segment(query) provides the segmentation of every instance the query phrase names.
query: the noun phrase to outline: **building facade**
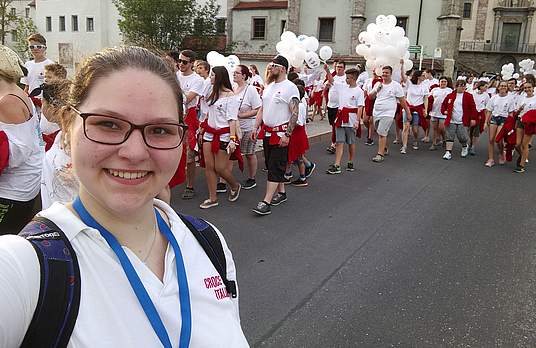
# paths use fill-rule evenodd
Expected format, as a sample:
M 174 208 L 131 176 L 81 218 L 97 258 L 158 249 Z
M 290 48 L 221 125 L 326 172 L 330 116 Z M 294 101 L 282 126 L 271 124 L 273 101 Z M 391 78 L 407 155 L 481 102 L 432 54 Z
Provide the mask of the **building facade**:
M 380 14 L 397 16 L 399 26 L 403 26 L 412 45 L 423 45 L 426 66 L 432 66 L 432 57 L 437 56 L 433 60 L 436 68 L 444 69 L 446 73 L 453 74 L 458 53 L 458 45 L 460 37 L 463 0 L 403 0 L 399 1 L 381 0 L 335 0 L 329 1 L 307 0 L 272 1 L 250 1 L 228 0 L 228 38 L 234 52 L 248 62 L 255 62 L 263 67 L 276 52 L 275 47 L 283 30 L 290 30 L 299 34 L 312 35 L 318 38 L 321 45 L 330 45 L 335 56 L 350 62 L 357 62 L 363 60 L 355 52 L 355 48 L 358 43 L 357 36 Z
M 486 71 L 500 71 L 503 64 L 513 63 L 517 66 L 518 62 L 526 58 L 533 58 L 536 53 L 536 25 L 533 18 L 536 9 L 534 0 L 464 0 L 462 13 L 463 23 L 460 46 L 460 64 L 477 72 Z

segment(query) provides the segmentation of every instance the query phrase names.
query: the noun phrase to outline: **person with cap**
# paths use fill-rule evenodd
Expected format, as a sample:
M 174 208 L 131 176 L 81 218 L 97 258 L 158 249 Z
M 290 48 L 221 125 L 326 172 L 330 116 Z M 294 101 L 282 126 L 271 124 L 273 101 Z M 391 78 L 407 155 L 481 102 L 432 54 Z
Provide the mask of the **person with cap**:
M 268 171 L 268 179 L 264 199 L 252 210 L 259 215 L 267 215 L 271 213 L 271 206 L 276 206 L 286 201 L 287 197 L 284 184 L 285 180 L 285 172 L 288 160 L 288 147 L 291 135 L 297 123 L 299 112 L 299 105 L 300 101 L 298 87 L 286 78 L 289 65 L 288 61 L 284 56 L 277 55 L 268 66 L 269 80 L 274 80 L 264 88 L 262 104 L 257 114 L 254 133 L 254 137 L 260 129 L 259 138 L 263 138 L 263 148 Z
M 0 46 L 0 234 L 18 233 L 23 226 L 32 219 L 35 202 L 39 195 L 44 149 L 41 145 L 39 129 L 39 120 L 31 101 L 26 94 L 17 84 L 26 70 L 22 65 L 23 63 L 15 52 L 5 46 Z

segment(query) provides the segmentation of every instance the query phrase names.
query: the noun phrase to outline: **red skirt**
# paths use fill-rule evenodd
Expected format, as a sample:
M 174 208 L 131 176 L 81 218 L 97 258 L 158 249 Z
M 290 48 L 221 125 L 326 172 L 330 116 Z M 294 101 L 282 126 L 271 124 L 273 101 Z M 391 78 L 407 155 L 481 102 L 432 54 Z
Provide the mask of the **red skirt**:
M 301 156 L 304 155 L 309 148 L 309 144 L 307 134 L 304 126 L 295 125 L 296 126 L 291 135 L 289 143 L 288 152 L 288 159 L 289 163 L 293 162 Z
M 396 125 L 398 129 L 403 129 L 403 121 L 402 112 L 402 108 L 400 104 L 397 104 L 397 108 L 395 113 L 395 117 Z
M 375 101 L 375 99 L 371 99 L 368 95 L 365 99 L 365 115 L 370 116 L 374 115 L 373 114 L 373 110 Z
M 309 101 L 309 106 L 311 106 L 315 105 L 319 107 L 322 107 L 323 98 L 322 97 L 322 91 L 316 91 L 318 92 L 313 92 Z

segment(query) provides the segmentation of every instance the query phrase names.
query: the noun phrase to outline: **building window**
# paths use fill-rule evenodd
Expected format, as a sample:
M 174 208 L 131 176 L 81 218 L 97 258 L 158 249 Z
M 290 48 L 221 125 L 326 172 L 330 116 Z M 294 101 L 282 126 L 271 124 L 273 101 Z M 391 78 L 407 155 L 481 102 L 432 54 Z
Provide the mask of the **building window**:
M 71 19 L 72 29 L 73 32 L 77 32 L 79 30 L 78 27 L 78 16 L 76 15 L 72 15 Z
M 51 32 L 52 30 L 52 17 L 48 16 L 46 18 L 46 30 L 47 32 Z
M 334 34 L 334 29 L 335 19 L 333 18 L 319 18 L 319 27 L 318 40 L 322 42 L 333 42 Z
M 226 18 L 217 18 L 216 21 L 216 30 L 217 34 L 225 34 L 226 24 Z
M 12 42 L 16 42 L 17 40 L 17 31 L 15 30 L 11 30 L 11 40 Z
M 61 32 L 65 31 L 66 27 L 65 18 L 65 16 L 59 16 L 59 31 Z
M 264 40 L 266 37 L 266 18 L 253 18 L 252 27 L 253 25 L 252 32 L 252 39 Z
M 288 21 L 284 20 L 281 20 L 281 35 L 286 29 L 286 22 Z
M 93 32 L 94 30 L 94 18 L 92 17 L 88 17 L 86 20 L 86 31 L 89 32 Z
M 16 16 L 16 9 L 15 8 L 11 8 L 10 11 L 10 15 L 12 16 Z
M 406 33 L 407 35 L 407 31 L 408 17 L 397 17 L 397 26 L 402 27 Z
M 463 18 L 466 19 L 471 19 L 472 9 L 472 2 L 464 2 L 463 9 Z
M 25 9 L 25 18 L 29 18 L 30 16 L 30 9 L 31 8 L 27 7 Z

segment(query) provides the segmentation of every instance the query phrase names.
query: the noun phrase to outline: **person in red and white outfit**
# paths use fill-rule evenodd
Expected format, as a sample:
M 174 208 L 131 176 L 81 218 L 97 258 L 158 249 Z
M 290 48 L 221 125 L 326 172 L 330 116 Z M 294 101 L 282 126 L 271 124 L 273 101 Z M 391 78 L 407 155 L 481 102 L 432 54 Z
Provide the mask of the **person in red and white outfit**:
M 40 185 L 44 153 L 44 149 L 40 144 L 39 120 L 35 109 L 27 95 L 17 86 L 17 82 L 23 77 L 22 62 L 15 52 L 5 46 L 0 46 L 0 53 L 0 234 L 18 234 L 23 226 L 30 221 L 33 215 L 35 202 L 39 197 Z
M 474 84 L 473 95 L 477 111 L 478 120 L 476 125 L 469 128 L 469 154 L 472 156 L 476 156 L 476 145 L 478 144 L 479 136 L 484 130 L 486 123 L 486 108 L 490 98 L 489 94 L 487 92 L 487 83 L 483 81 L 478 81 Z
M 428 103 L 430 112 L 428 113 L 431 117 L 431 126 L 433 130 L 432 140 L 432 144 L 428 150 L 435 151 L 439 145 L 440 147 L 445 138 L 445 129 L 444 122 L 446 118 L 446 115 L 442 114 L 441 109 L 442 104 L 447 95 L 452 94 L 452 82 L 449 77 L 442 76 L 439 80 L 439 86 L 432 89 L 430 93 Z
M 286 201 L 287 197 L 284 184 L 286 180 L 284 176 L 288 161 L 288 147 L 291 134 L 296 126 L 299 115 L 299 105 L 300 101 L 298 87 L 287 79 L 287 72 L 290 64 L 284 56 L 277 55 L 268 66 L 268 80 L 273 80 L 263 91 L 262 105 L 257 115 L 255 127 L 256 132 L 262 128 L 260 136 L 263 140 L 263 148 L 268 171 L 268 179 L 264 199 L 252 210 L 259 215 L 267 215 L 271 213 L 271 205 L 276 206 Z
M 461 157 L 464 158 L 468 155 L 468 140 L 467 128 L 476 125 L 478 117 L 475 102 L 472 94 L 466 91 L 466 80 L 460 79 L 455 83 L 456 90 L 447 96 L 442 105 L 442 113 L 446 115 L 445 125 L 446 129 L 446 151 L 442 159 L 449 160 L 452 158 L 452 151 L 455 139 L 456 137 L 462 146 Z
M 424 84 L 425 76 L 421 70 L 415 70 L 412 75 L 411 79 L 405 81 L 405 75 L 404 78 L 407 104 L 411 113 L 411 118 L 403 111 L 403 128 L 401 154 L 406 154 L 410 127 L 413 134 L 413 150 L 418 150 L 419 139 L 418 138 L 420 124 L 426 131 L 428 122 L 425 118 L 428 113 L 428 83 Z
M 500 132 L 507 119 L 515 109 L 515 104 L 508 92 L 507 81 L 500 81 L 497 90 L 499 92 L 491 97 L 486 106 L 486 124 L 489 126 L 488 159 L 485 163 L 485 167 L 493 167 L 495 164 L 494 153 L 497 134 Z M 501 139 L 497 144 L 499 152 L 499 164 L 503 165 L 506 161 L 504 151 L 504 141 Z
M 199 126 L 199 122 L 198 118 L 197 109 L 199 97 L 203 95 L 204 79 L 193 71 L 194 64 L 196 53 L 190 50 L 184 50 L 180 52 L 178 67 L 177 77 L 183 94 L 183 99 L 184 121 L 188 128 L 185 141 L 186 155 L 186 185 L 185 190 L 182 196 L 183 199 L 190 199 L 194 197 L 195 193 L 193 186 L 195 178 L 196 165 L 195 161 L 196 153 L 196 138 Z
M 339 98 L 336 92 L 336 89 L 332 90 L 332 87 L 336 84 L 346 85 L 346 77 L 345 73 L 346 63 L 343 61 L 334 61 L 335 73 L 329 73 L 333 78 L 332 82 L 326 81 L 326 90 L 328 90 L 327 114 L 329 123 L 332 127 L 332 139 L 331 144 L 326 150 L 330 153 L 335 154 L 335 129 L 334 125 L 335 119 L 338 111 L 339 103 Z
M 344 144 L 348 144 L 349 155 L 346 170 L 351 171 L 355 171 L 353 160 L 355 153 L 357 139 L 356 134 L 360 129 L 360 122 L 365 104 L 363 91 L 357 84 L 358 73 L 357 69 L 353 68 L 345 71 L 346 77 L 346 84 L 334 84 L 333 87 L 339 98 L 339 103 L 338 112 L 335 121 L 336 145 L 336 156 L 334 164 L 330 165 L 327 171 L 328 174 L 341 174 L 341 164 L 344 148 Z M 327 78 L 332 82 L 333 78 L 329 73 Z M 325 65 L 326 72 L 329 67 Z
M 517 161 L 517 165 L 514 171 L 518 173 L 523 173 L 525 170 L 525 164 L 527 163 L 529 152 L 529 145 L 531 142 L 534 134 L 536 134 L 536 96 L 534 93 L 534 89 L 535 83 L 534 79 L 528 79 L 524 84 L 524 88 L 525 96 L 520 96 L 517 100 L 517 109 L 518 119 L 516 125 L 516 149 L 520 154 Z

